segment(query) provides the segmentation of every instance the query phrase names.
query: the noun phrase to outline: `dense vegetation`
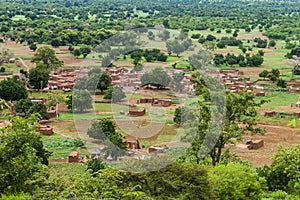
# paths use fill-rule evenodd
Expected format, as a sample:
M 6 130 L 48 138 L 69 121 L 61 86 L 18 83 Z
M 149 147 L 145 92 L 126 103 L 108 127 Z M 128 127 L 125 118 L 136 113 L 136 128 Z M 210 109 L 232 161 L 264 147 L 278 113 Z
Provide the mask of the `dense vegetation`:
M 13 41 L 24 46 L 35 54 L 29 58 L 35 66 L 29 69 L 18 69 L 20 77 L 14 76 L 0 82 L 1 111 L 6 109 L 11 111 L 0 115 L 9 122 L 0 129 L 0 199 L 203 199 L 250 199 L 299 199 L 300 192 L 300 145 L 295 145 L 290 148 L 280 147 L 274 157 L 271 165 L 256 168 L 224 147 L 241 140 L 246 133 L 257 134 L 264 134 L 265 130 L 256 127 L 259 116 L 257 109 L 268 101 L 244 92 L 236 94 L 224 91 L 214 78 L 204 80 L 199 70 L 212 65 L 220 68 L 229 66 L 258 68 L 269 61 L 265 54 L 269 51 L 275 52 L 278 48 L 282 57 L 291 59 L 300 56 L 300 1 L 258 0 L 204 0 L 200 1 L 188 0 L 117 0 L 113 1 L 101 0 L 34 0 L 2 0 L 0 4 L 0 43 L 4 44 L 9 41 Z M 50 119 L 46 111 L 47 107 L 56 105 L 59 101 L 66 104 L 68 109 L 83 115 L 93 107 L 94 94 L 100 90 L 101 97 L 96 101 L 117 104 L 123 101 L 127 96 L 120 86 L 112 86 L 112 78 L 100 67 L 91 68 L 86 77 L 77 79 L 72 94 L 62 95 L 58 92 L 49 93 L 47 105 L 30 102 L 28 89 L 39 91 L 47 86 L 50 70 L 61 70 L 65 63 L 58 59 L 54 49 L 61 46 L 67 46 L 69 57 L 86 58 L 93 50 L 109 54 L 99 54 L 95 59 L 102 59 L 102 67 L 112 67 L 112 60 L 124 60 L 133 65 L 132 70 L 139 73 L 144 70 L 144 62 L 170 64 L 169 68 L 185 70 L 169 76 L 164 67 L 155 67 L 141 75 L 141 84 L 160 90 L 167 90 L 171 82 L 175 91 L 182 91 L 184 75 L 191 75 L 191 82 L 195 84 L 195 94 L 197 109 L 182 106 L 171 112 L 174 117 L 173 125 L 185 127 L 186 133 L 180 138 L 181 142 L 190 142 L 191 146 L 177 160 L 163 168 L 153 171 L 134 173 L 116 169 L 102 160 L 111 157 L 113 161 L 127 154 L 123 136 L 115 123 L 104 114 L 101 119 L 93 121 L 86 134 L 95 140 L 97 144 L 104 145 L 105 158 L 90 159 L 89 152 L 85 152 L 90 160 L 85 164 L 62 163 L 60 154 L 87 147 L 81 139 L 59 135 L 44 137 L 36 133 L 39 119 Z M 268 69 L 261 70 L 257 78 L 272 89 L 285 91 L 288 86 L 287 79 L 300 74 L 300 69 L 296 66 L 283 76 L 278 66 L 272 66 Z M 138 28 L 135 33 L 143 33 L 151 42 L 156 39 L 166 42 L 166 51 L 162 51 L 158 48 L 146 49 L 136 49 L 135 34 L 124 33 L 114 38 L 117 45 L 103 41 L 125 30 Z M 150 165 L 163 166 L 162 160 L 155 157 L 148 160 L 134 160 L 125 167 L 147 169 Z M 184 60 L 181 54 L 194 48 L 196 43 L 208 51 L 202 50 Z M 239 39 L 240 34 L 255 32 L 261 33 L 261 38 Z M 13 74 L 5 64 L 0 70 L 1 75 Z M 155 34 L 147 28 L 157 26 L 163 30 Z M 1 57 L 5 57 L 10 55 L 3 49 Z M 179 30 L 179 35 L 174 38 L 173 30 Z M 208 103 L 217 99 L 217 105 Z M 125 49 L 119 49 L 115 46 L 125 46 Z M 213 121 L 210 116 L 217 113 Z M 109 106 L 104 104 L 103 111 Z

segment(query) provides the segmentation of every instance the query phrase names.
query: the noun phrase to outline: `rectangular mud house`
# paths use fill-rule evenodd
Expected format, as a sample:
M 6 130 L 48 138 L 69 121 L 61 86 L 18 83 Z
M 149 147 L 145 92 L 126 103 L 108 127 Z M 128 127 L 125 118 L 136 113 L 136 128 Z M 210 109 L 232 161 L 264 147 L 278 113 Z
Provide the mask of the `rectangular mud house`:
M 79 152 L 77 151 L 71 151 L 68 157 L 68 162 L 71 163 L 78 163 L 79 161 Z
M 145 109 L 137 110 L 129 110 L 129 114 L 131 115 L 140 116 L 144 116 L 146 113 L 146 109 L 144 108 Z

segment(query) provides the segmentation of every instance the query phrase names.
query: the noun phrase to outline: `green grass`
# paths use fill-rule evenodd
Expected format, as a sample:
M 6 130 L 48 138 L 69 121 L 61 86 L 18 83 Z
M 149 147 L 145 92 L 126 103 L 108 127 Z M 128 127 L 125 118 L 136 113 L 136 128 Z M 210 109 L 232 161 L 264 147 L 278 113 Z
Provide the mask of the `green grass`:
M 188 61 L 184 60 L 179 62 L 176 64 L 176 69 L 185 69 L 190 66 L 190 63 Z
M 180 57 L 174 56 L 168 56 L 166 63 L 167 62 L 168 63 L 180 60 Z
M 259 99 L 266 99 L 271 101 L 267 103 L 262 105 L 262 108 L 276 108 L 282 106 L 289 106 L 290 104 L 294 104 L 298 101 L 299 97 L 299 95 L 293 93 L 281 92 L 271 92 L 273 93 L 269 93 L 268 96 L 264 97 L 256 97 Z
M 86 165 L 81 163 L 82 164 L 72 163 L 51 163 L 49 166 L 49 170 L 51 175 L 53 176 L 60 177 L 64 177 L 69 178 L 77 174 L 83 174 L 86 170 Z
M 21 68 L 22 69 L 26 69 L 24 66 L 20 67 L 19 67 L 15 64 L 6 64 L 2 66 L 7 70 L 5 72 L 11 73 L 14 72 L 19 72 Z
M 16 15 L 10 19 L 14 21 L 22 20 L 26 20 L 26 19 L 25 15 Z

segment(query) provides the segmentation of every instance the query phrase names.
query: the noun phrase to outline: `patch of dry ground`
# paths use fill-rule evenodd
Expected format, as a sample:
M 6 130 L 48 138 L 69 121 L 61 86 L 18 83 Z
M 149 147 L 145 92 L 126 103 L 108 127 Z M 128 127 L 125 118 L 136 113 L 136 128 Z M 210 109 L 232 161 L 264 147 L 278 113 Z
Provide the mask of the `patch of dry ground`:
M 254 140 L 260 139 L 264 140 L 264 147 L 261 148 L 257 150 L 250 150 L 242 148 L 237 147 L 236 149 L 237 155 L 249 161 L 255 166 L 260 166 L 267 165 L 272 163 L 272 156 L 277 152 L 277 148 L 279 145 L 283 145 L 285 147 L 289 147 L 295 144 L 299 144 L 300 138 L 300 134 L 296 132 L 293 128 L 284 126 L 265 125 L 261 124 L 258 126 L 266 130 L 266 134 L 265 135 L 247 136 L 244 138 L 251 138 Z

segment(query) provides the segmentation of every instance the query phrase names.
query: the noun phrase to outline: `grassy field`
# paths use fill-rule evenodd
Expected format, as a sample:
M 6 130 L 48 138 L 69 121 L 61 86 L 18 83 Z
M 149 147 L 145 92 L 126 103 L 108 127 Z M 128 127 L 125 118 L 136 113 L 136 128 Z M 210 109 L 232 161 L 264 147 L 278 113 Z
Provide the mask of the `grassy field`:
M 277 108 L 281 106 L 288 106 L 291 104 L 295 104 L 299 99 L 300 95 L 298 94 L 289 93 L 285 92 L 271 92 L 273 93 L 269 93 L 268 96 L 264 97 L 256 97 L 259 99 L 264 99 L 269 100 L 269 102 L 265 104 L 262 105 L 262 108 Z
M 22 20 L 26 20 L 26 19 L 25 15 L 16 15 L 12 17 L 11 20 L 15 21 Z

